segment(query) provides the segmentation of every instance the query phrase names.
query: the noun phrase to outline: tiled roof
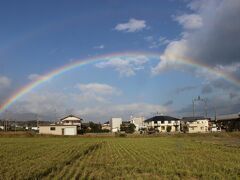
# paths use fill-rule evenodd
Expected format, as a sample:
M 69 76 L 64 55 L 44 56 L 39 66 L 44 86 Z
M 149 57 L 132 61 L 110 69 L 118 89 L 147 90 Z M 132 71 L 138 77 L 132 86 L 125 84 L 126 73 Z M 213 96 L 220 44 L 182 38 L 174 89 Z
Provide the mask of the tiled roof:
M 169 116 L 155 116 L 153 117 L 148 119 L 143 122 L 159 121 L 167 121 L 174 120 L 178 120 L 180 119 Z

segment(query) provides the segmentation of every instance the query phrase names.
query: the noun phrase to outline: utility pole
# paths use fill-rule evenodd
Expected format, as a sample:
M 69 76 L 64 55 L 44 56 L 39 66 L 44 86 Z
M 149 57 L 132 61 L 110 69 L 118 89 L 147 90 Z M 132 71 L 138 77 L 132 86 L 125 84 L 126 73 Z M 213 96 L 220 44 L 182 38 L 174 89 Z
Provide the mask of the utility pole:
M 15 128 L 15 135 L 16 133 L 16 118 L 14 122 Z
M 195 103 L 196 101 L 200 101 L 204 103 L 204 105 L 205 117 L 207 118 L 208 115 L 207 110 L 208 109 L 207 104 L 207 100 L 208 102 L 207 98 L 201 98 L 199 95 L 197 98 L 193 98 L 192 100 L 193 108 L 192 106 L 193 110 L 193 119 L 195 116 Z
M 5 114 L 5 121 L 4 119 L 5 124 L 4 122 L 4 128 L 6 132 L 8 129 L 8 110 L 6 110 L 5 112 L 6 116 Z
M 195 99 L 192 99 L 192 103 L 193 107 L 192 106 L 193 110 L 193 119 L 195 116 L 195 103 L 194 105 Z

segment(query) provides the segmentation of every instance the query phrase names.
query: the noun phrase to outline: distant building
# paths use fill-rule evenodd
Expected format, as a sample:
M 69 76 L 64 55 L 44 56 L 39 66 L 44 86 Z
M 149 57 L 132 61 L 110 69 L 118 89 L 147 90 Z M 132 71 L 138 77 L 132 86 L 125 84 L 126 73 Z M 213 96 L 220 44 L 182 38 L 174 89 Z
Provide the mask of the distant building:
M 120 127 L 122 123 L 122 118 L 111 118 L 110 123 L 111 132 L 116 132 L 120 131 Z
M 39 129 L 39 127 L 31 127 L 31 130 L 38 131 Z
M 155 116 L 144 121 L 145 122 L 145 126 L 149 129 L 154 129 L 159 131 L 160 132 L 179 132 L 180 130 L 180 120 L 176 118 L 169 116 L 164 116 L 160 115 L 162 116 Z
M 49 125 L 44 125 L 46 126 L 39 126 L 39 134 L 57 135 L 77 135 L 77 126 L 75 125 L 51 125 L 53 126 Z
M 82 119 L 73 115 L 70 115 L 61 119 L 60 120 L 59 124 L 64 125 L 76 125 L 80 127 L 81 125 L 81 123 Z
M 108 121 L 102 124 L 102 130 L 109 130 L 110 132 L 111 129 L 109 121 Z
M 181 122 L 182 129 L 184 132 L 191 133 L 203 133 L 208 132 L 209 124 L 208 125 L 209 119 L 207 119 L 203 117 L 184 117 Z
M 135 130 L 138 131 L 143 128 L 145 128 L 145 126 L 144 122 L 145 118 L 143 116 L 139 117 L 132 117 L 131 115 L 130 119 L 130 123 L 134 124 L 136 126 Z
M 216 120 L 213 122 L 216 123 L 218 128 L 226 131 L 240 131 L 240 113 L 234 113 L 236 114 L 232 114 L 220 115 L 216 116 Z
M 60 121 L 55 124 L 45 125 L 40 125 L 39 128 L 39 134 L 43 134 L 60 135 L 77 135 L 78 130 L 82 129 L 81 128 L 81 125 L 82 119 L 78 117 L 71 115 L 68 116 L 61 119 L 60 120 Z
M 4 126 L 0 126 L 0 130 L 4 130 Z

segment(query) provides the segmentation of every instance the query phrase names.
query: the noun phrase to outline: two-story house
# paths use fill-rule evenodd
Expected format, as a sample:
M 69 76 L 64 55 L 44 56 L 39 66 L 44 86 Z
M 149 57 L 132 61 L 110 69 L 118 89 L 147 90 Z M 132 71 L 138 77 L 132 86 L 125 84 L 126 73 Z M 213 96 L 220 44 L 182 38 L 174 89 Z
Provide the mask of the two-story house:
M 177 118 L 176 118 L 169 116 L 164 116 L 160 115 L 162 116 L 155 116 L 144 121 L 145 125 L 148 129 L 154 128 L 154 129 L 159 131 L 160 132 L 179 132 L 180 130 L 180 120 Z

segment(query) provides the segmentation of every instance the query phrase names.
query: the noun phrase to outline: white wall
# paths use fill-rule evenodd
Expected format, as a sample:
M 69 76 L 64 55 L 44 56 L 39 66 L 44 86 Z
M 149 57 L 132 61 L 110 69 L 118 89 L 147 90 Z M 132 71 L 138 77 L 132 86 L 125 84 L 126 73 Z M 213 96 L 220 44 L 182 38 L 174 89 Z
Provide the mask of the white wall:
M 43 134 L 58 135 L 62 135 L 63 131 L 64 133 L 64 135 L 77 135 L 77 126 L 67 126 L 61 125 L 63 126 L 59 125 L 51 125 L 53 126 L 49 125 L 51 126 L 39 126 L 39 134 Z
M 110 123 L 111 131 L 114 132 L 120 131 L 120 126 L 122 123 L 122 118 L 111 118 Z
M 144 120 L 146 119 L 143 117 L 131 117 L 130 120 L 130 122 L 136 126 L 136 129 L 135 130 L 137 131 L 141 128 L 145 127 Z
M 191 133 L 208 132 L 208 121 L 207 119 L 203 119 L 201 120 L 197 120 L 192 122 L 188 122 L 188 132 Z

